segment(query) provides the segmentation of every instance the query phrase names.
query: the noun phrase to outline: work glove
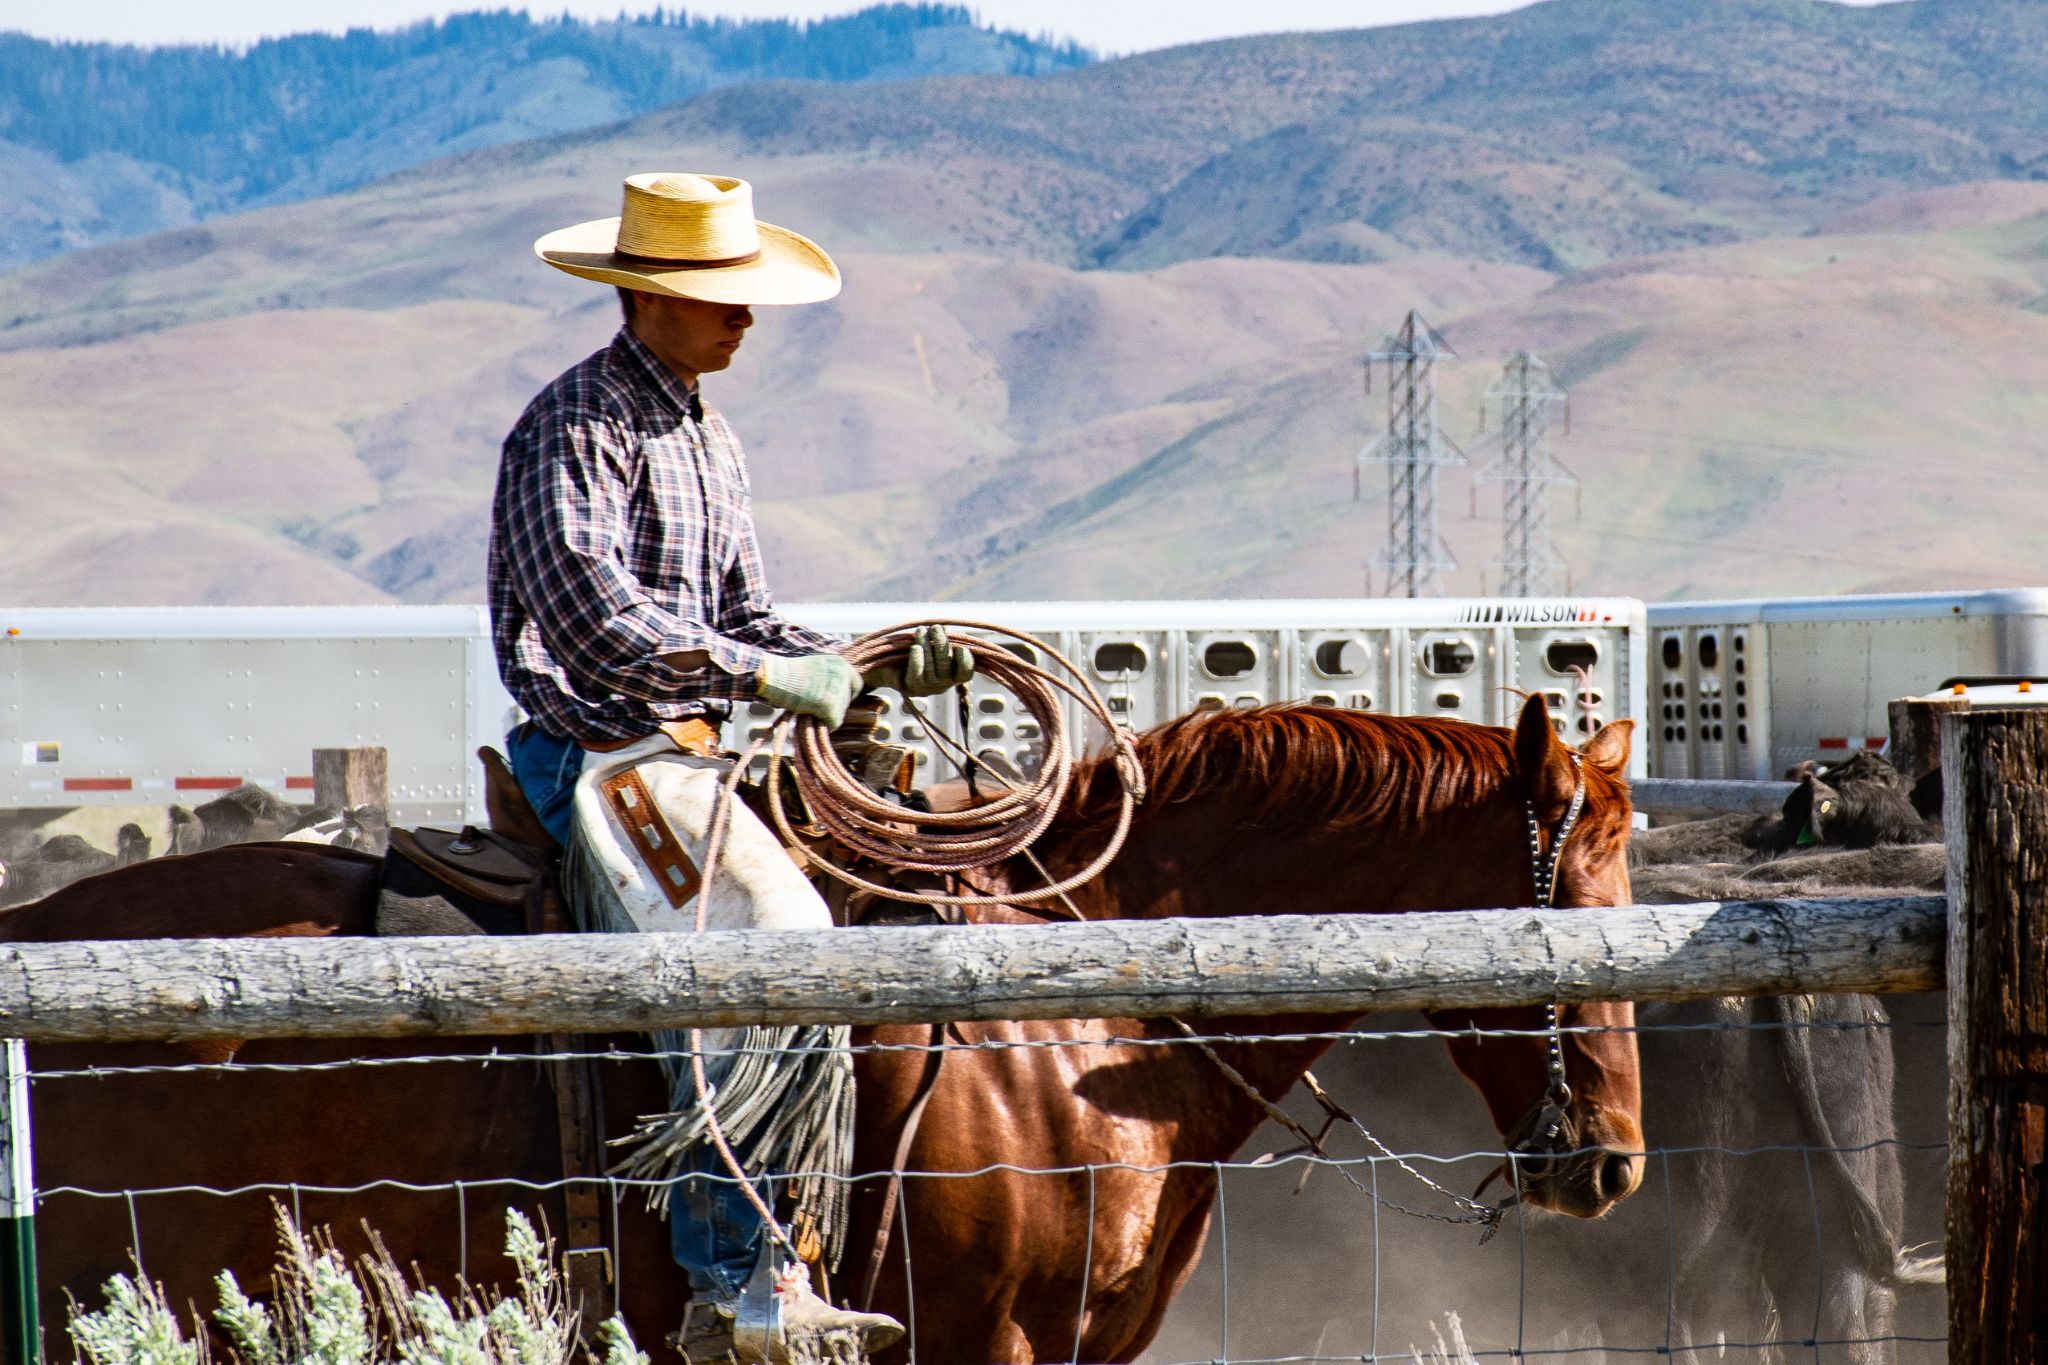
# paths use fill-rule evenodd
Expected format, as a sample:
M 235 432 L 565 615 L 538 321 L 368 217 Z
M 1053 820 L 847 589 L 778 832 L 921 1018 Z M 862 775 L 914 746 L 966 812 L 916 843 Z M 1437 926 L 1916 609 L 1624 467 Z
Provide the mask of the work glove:
M 862 675 L 838 654 L 822 653 L 794 657 L 767 655 L 758 674 L 757 698 L 773 706 L 818 718 L 830 728 L 837 728 L 843 722 L 848 707 L 862 689 Z
M 975 666 L 973 656 L 967 646 L 950 643 L 943 625 L 929 624 L 916 628 L 902 664 L 882 666 L 867 671 L 861 680 L 867 689 L 890 688 L 907 698 L 931 696 L 965 684 L 972 678 Z

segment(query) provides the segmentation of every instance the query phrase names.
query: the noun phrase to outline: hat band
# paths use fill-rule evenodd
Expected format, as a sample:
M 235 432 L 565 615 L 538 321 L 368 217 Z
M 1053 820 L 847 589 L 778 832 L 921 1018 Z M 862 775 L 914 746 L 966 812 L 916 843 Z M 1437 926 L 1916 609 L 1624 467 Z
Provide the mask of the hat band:
M 732 267 L 750 264 L 760 260 L 763 253 L 759 249 L 739 256 L 717 259 L 692 259 L 660 257 L 627 251 L 615 248 L 613 254 L 617 259 L 674 270 L 699 270 Z

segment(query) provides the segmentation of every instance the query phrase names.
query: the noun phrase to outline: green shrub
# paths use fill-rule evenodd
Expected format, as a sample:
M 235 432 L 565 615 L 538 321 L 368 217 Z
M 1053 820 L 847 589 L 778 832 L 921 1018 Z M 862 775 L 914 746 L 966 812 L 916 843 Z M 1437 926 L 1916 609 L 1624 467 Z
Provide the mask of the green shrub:
M 349 1265 L 325 1232 L 305 1233 L 281 1206 L 276 1211 L 280 1244 L 275 1297 L 267 1303 L 249 1298 L 230 1271 L 216 1277 L 221 1304 L 212 1315 L 230 1344 L 230 1365 L 577 1365 L 593 1358 L 577 1342 L 577 1316 L 566 1301 L 553 1243 L 516 1210 L 507 1215 L 506 1252 L 518 1271 L 516 1292 L 504 1297 L 464 1285 L 452 1301 L 440 1291 L 409 1280 L 373 1232 L 373 1253 Z M 73 1302 L 68 1329 L 81 1360 L 89 1365 L 212 1365 L 207 1332 L 195 1318 L 188 1334 L 156 1285 L 138 1268 L 137 1276 L 117 1275 L 104 1286 L 105 1307 L 90 1312 Z M 603 1354 L 592 1365 L 650 1365 L 616 1316 L 598 1329 Z

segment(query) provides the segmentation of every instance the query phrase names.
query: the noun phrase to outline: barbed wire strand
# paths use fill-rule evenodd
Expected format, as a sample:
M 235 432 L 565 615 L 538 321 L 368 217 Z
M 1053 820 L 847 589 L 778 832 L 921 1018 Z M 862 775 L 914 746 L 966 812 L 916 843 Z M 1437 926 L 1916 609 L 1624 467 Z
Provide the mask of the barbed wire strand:
M 1384 1306 L 1382 1233 L 1377 1200 L 1371 1201 L 1373 1281 L 1368 1351 L 1364 1354 L 1243 1357 L 1229 1355 L 1230 1257 L 1228 1175 L 1238 1172 L 1272 1170 L 1294 1160 L 1307 1166 L 1367 1163 L 1375 1191 L 1382 1157 L 1336 1158 L 1295 1155 L 1272 1161 L 1188 1161 L 1146 1165 L 1135 1163 L 1095 1163 L 1039 1168 L 1002 1163 L 963 1172 L 905 1172 L 904 1264 L 909 1301 L 906 1324 L 915 1332 L 914 1264 L 907 1201 L 917 1180 L 962 1179 L 997 1172 L 1085 1177 L 1090 1182 L 1091 1238 L 1087 1255 L 1092 1272 L 1095 1184 L 1101 1171 L 1121 1169 L 1147 1173 L 1176 1169 L 1206 1169 L 1216 1182 L 1219 1271 L 1222 1282 L 1222 1354 L 1198 1365 L 1258 1365 L 1262 1362 L 1380 1361 L 1378 1339 Z M 458 1227 L 462 1274 L 467 1275 L 467 1194 L 470 1189 L 500 1187 L 542 1193 L 578 1184 L 602 1184 L 611 1191 L 615 1220 L 627 1188 L 667 1183 L 607 1176 L 542 1181 L 508 1178 L 442 1182 L 374 1181 L 350 1186 L 261 1182 L 226 1190 L 197 1185 L 100 1191 L 61 1186 L 39 1192 L 39 1200 L 69 1196 L 122 1199 L 127 1203 L 133 1255 L 141 1262 L 139 1201 L 145 1197 L 186 1194 L 234 1197 L 285 1191 L 292 1197 L 295 1219 L 304 1220 L 299 1198 L 305 1194 L 344 1196 L 391 1188 L 416 1192 L 455 1191 L 458 1198 Z M 1681 1149 L 1652 1149 L 1664 1167 L 1667 1253 L 1665 1342 L 1659 1348 L 1626 1346 L 1531 1348 L 1526 1340 L 1527 1272 L 1526 1211 L 1517 1205 L 1519 1278 L 1516 1346 L 1510 1349 L 1472 1351 L 1475 1358 L 1529 1359 L 1570 1356 L 1602 1349 L 1614 1354 L 1663 1355 L 1702 1347 L 1677 1340 L 1674 1299 L 1675 1261 L 1669 1158 L 1674 1151 L 1713 1152 L 1731 1156 L 1750 1156 L 1770 1152 L 1799 1152 L 1805 1165 L 1817 1256 L 1824 1245 L 1820 1207 L 1811 1169 L 1811 1154 L 1830 1151 L 1855 1152 L 1890 1145 L 1936 1148 L 1942 1144 L 1908 1144 L 1880 1141 L 1841 1148 L 1781 1143 L 1750 1148 L 1703 1146 Z M 1753 1349 L 1878 1344 L 1939 1344 L 1941 1338 L 1900 1334 L 1822 1339 L 1822 1305 L 1817 1298 L 1814 1328 L 1805 1339 L 1776 1334 L 1754 1343 L 1727 1342 L 1723 1336 L 1704 1344 L 1707 1349 Z M 1408 1159 L 1446 1163 L 1498 1160 L 1496 1151 L 1449 1154 L 1410 1153 Z M 623 1257 L 615 1223 L 615 1257 Z M 1082 1312 L 1085 1316 L 1087 1277 L 1084 1273 Z M 1083 1334 L 1077 1330 L 1076 1359 Z M 870 1177 L 847 1177 L 849 1184 Z M 1514 1175 L 1520 1190 L 1519 1162 Z
M 1024 1051 L 1057 1048 L 1145 1048 L 1322 1041 L 1345 1043 L 1550 1038 L 1550 1028 L 1471 1027 L 1454 1030 L 1330 1030 L 1249 1035 L 1209 1034 L 1158 1036 L 1114 1035 L 1092 1038 L 991 1039 L 972 1041 L 857 1043 L 843 1048 L 818 1046 L 681 1049 L 611 1049 L 460 1052 L 340 1059 L 317 1062 L 254 1062 L 241 1060 L 55 1068 L 31 1072 L 30 1082 L 189 1073 L 291 1073 L 431 1065 L 552 1063 L 586 1060 L 612 1062 L 687 1060 L 695 1054 L 710 1059 L 756 1055 L 935 1053 Z M 1946 1028 L 1941 1020 L 1908 1020 L 1861 1023 L 1764 1021 L 1753 1024 L 1560 1025 L 1562 1035 L 1724 1033 L 1787 1031 L 1848 1032 Z

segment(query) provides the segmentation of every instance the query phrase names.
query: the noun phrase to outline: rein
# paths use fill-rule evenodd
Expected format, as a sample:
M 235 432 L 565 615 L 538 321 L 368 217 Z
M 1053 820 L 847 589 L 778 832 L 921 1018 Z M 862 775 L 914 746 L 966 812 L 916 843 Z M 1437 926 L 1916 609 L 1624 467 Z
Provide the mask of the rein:
M 1499 1207 L 1502 1211 L 1520 1201 L 1520 1160 L 1529 1159 L 1540 1168 L 1553 1159 L 1576 1148 L 1577 1144 L 1568 1112 L 1573 1096 L 1564 1065 L 1559 1007 L 1555 999 L 1545 1006 L 1547 1086 L 1544 1097 L 1513 1131 L 1523 1136 L 1510 1142 L 1507 1160 L 1488 1174 L 1473 1193 L 1475 1198 L 1497 1179 L 1508 1177 L 1516 1189 Z M 1532 798 L 1524 798 L 1530 857 L 1538 904 L 1546 909 L 1555 906 L 1556 876 L 1563 849 L 1584 810 L 1586 789 L 1581 755 L 1571 754 L 1577 777 L 1573 798 L 1546 853 Z
M 1460 1213 L 1444 1214 L 1406 1207 L 1368 1189 L 1341 1166 L 1334 1167 L 1348 1182 L 1391 1211 L 1427 1220 L 1481 1226 L 1480 1245 L 1490 1240 L 1508 1210 L 1520 1202 L 1519 1180 L 1516 1191 L 1497 1204 L 1479 1203 L 1479 1196 L 1498 1178 L 1516 1169 L 1521 1158 L 1543 1163 L 1576 1147 L 1568 1114 L 1572 1096 L 1565 1070 L 1558 1003 L 1546 1004 L 1548 1080 L 1544 1097 L 1516 1127 L 1506 1162 L 1488 1174 L 1468 1199 L 1423 1174 L 1380 1141 L 1355 1115 L 1334 1101 L 1308 1071 L 1302 1078 L 1326 1117 L 1315 1135 L 1258 1090 L 1178 1016 L 1169 1021 L 1219 1069 L 1224 1078 L 1302 1142 L 1302 1149 L 1330 1161 L 1322 1142 L 1336 1122 L 1348 1123 L 1373 1147 L 1421 1184 L 1458 1206 Z M 1584 811 L 1587 791 L 1581 755 L 1571 754 L 1577 778 L 1574 795 L 1546 851 L 1532 797 L 1524 799 L 1531 871 L 1538 905 L 1554 907 L 1557 873 L 1563 849 Z

